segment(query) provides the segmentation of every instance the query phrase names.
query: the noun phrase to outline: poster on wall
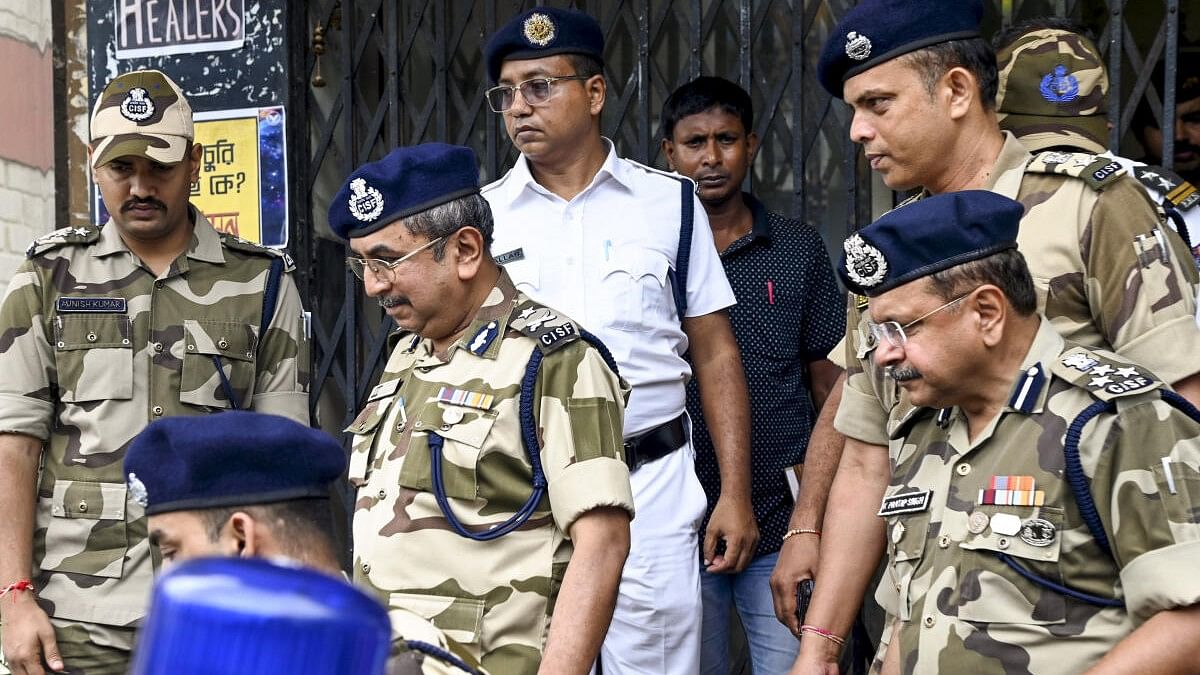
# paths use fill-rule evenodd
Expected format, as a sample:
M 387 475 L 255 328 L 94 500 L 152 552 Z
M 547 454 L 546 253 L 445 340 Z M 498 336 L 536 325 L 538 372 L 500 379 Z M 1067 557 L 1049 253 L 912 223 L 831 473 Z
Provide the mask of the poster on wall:
M 122 59 L 240 49 L 245 43 L 245 0 L 115 0 L 116 58 Z
M 280 106 L 193 113 L 196 141 L 203 145 L 198 182 L 191 184 L 189 200 L 208 218 L 216 230 L 267 246 L 281 248 L 288 243 L 288 206 L 284 108 Z M 98 223 L 105 223 L 109 216 L 97 194 Z

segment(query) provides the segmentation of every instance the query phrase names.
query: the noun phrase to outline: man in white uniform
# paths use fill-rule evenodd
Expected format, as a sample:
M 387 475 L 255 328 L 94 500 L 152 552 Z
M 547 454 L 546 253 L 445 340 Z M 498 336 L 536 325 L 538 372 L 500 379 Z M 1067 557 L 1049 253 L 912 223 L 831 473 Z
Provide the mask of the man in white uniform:
M 758 535 L 749 500 L 749 408 L 740 355 L 725 311 L 735 301 L 713 243 L 705 212 L 690 181 L 618 157 L 611 142 L 599 133 L 605 94 L 602 31 L 594 19 L 576 11 L 539 7 L 520 14 L 496 32 L 486 48 L 488 75 L 497 85 L 488 91 L 489 107 L 502 115 L 508 135 L 522 154 L 508 174 L 482 190 L 495 215 L 495 253 L 521 291 L 573 316 L 608 345 L 632 389 L 624 424 L 625 450 L 638 514 L 631 525 L 632 545 L 621 582 L 618 604 L 599 661 L 604 673 L 697 673 L 701 611 L 697 554 L 712 572 L 739 572 L 753 556 Z M 698 552 L 698 530 L 707 502 L 697 478 L 684 408 L 685 383 L 692 373 L 682 355 L 690 349 L 721 475 L 721 494 Z

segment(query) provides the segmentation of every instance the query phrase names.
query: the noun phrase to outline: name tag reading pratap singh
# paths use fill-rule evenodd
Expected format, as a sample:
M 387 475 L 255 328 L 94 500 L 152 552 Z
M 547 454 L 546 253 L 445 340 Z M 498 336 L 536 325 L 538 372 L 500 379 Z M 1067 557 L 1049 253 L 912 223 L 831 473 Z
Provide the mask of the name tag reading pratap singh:
M 127 312 L 127 302 L 125 298 L 119 297 L 112 298 L 106 297 L 58 297 L 56 303 L 56 309 L 59 314 L 78 313 L 116 313 L 123 314 Z
M 921 512 L 928 509 L 932 492 L 931 490 L 915 492 L 908 492 L 885 497 L 877 514 L 881 516 L 886 516 L 907 513 Z

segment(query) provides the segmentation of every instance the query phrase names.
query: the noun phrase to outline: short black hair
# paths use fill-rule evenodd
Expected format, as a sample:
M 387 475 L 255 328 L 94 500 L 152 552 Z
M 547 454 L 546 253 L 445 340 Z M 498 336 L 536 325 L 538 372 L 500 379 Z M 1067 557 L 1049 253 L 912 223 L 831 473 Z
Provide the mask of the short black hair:
M 701 76 L 679 87 L 665 101 L 660 118 L 660 128 L 663 139 L 672 140 L 675 125 L 684 117 L 705 112 L 715 107 L 739 118 L 747 135 L 753 131 L 753 107 L 751 97 L 742 87 L 724 78 L 712 76 Z
M 900 57 L 909 65 L 918 71 L 928 93 L 932 95 L 938 81 L 952 68 L 962 67 L 972 74 L 978 82 L 981 104 L 985 110 L 995 110 L 999 84 L 998 69 L 995 52 L 989 43 L 982 38 L 971 38 L 943 42 L 911 52 Z
M 330 498 L 319 497 L 298 499 L 254 505 L 222 507 L 198 510 L 205 523 L 209 540 L 214 542 L 218 540 L 226 523 L 237 512 L 247 513 L 256 520 L 270 525 L 280 543 L 285 549 L 285 554 L 299 558 L 307 551 L 322 550 L 335 559 L 337 559 L 333 519 Z
M 575 75 L 586 77 L 590 78 L 595 75 L 603 75 L 603 65 L 601 61 L 590 55 L 575 53 L 569 53 L 564 55 L 572 66 Z
M 930 275 L 931 290 L 939 297 L 948 302 L 984 284 L 996 286 L 1003 292 L 1018 315 L 1031 316 L 1037 309 L 1037 299 L 1031 274 L 1024 257 L 1016 248 L 1011 248 L 986 257 L 951 267 Z
M 1066 18 L 1047 16 L 1043 16 L 1024 20 L 998 32 L 992 38 L 991 45 L 997 51 L 1013 43 L 1020 37 L 1028 33 L 1041 30 L 1057 30 L 1081 35 L 1094 43 L 1096 39 L 1094 33 L 1086 26 Z

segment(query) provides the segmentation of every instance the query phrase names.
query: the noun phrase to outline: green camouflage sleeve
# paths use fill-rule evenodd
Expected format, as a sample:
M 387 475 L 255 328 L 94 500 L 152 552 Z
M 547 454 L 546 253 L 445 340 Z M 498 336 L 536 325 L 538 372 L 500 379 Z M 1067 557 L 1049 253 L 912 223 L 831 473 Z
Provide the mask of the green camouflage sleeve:
M 45 332 L 46 326 L 42 297 L 43 293 L 41 279 L 33 262 L 27 259 L 17 270 L 9 285 L 0 309 L 0 372 L 6 374 L 0 380 L 0 432 L 21 433 L 44 440 L 49 438 L 53 412 L 53 385 L 56 379 L 56 365 L 50 342 Z
M 543 443 L 542 461 L 549 485 L 551 506 L 556 525 L 566 533 L 577 518 L 592 508 L 611 506 L 626 509 L 633 518 L 634 509 L 628 469 L 623 458 L 623 425 L 624 403 L 629 388 L 607 366 L 598 352 L 581 339 L 545 356 L 539 374 L 536 399 L 540 404 L 536 414 Z
M 1179 573 L 1194 568 L 1200 557 L 1200 425 L 1161 400 L 1128 406 L 1117 400 L 1119 416 L 1108 420 L 1109 428 L 1081 448 L 1082 460 L 1098 467 L 1091 473 L 1093 494 L 1118 564 L 1127 610 L 1138 624 L 1157 612 L 1200 603 L 1200 575 Z
M 1156 220 L 1151 205 L 1136 182 L 1131 179 L 1114 182 L 1098 195 L 1082 243 L 1086 264 L 1085 286 L 1093 321 L 1115 351 L 1147 368 L 1167 382 L 1176 382 L 1200 370 L 1200 360 L 1180 356 L 1200 354 L 1200 331 L 1196 324 L 1197 273 L 1186 245 L 1174 231 Z
M 252 406 L 255 411 L 285 416 L 306 425 L 310 423 L 308 397 L 310 370 L 310 346 L 305 314 L 296 284 L 291 274 L 284 273 L 281 279 L 275 314 L 269 326 L 264 330 L 258 357 L 258 369 Z
M 846 335 L 842 343 L 846 366 L 847 378 L 834 422 L 835 428 L 844 435 L 874 445 L 888 445 L 887 423 L 889 414 L 895 403 L 896 392 L 894 384 L 884 378 L 882 371 L 875 366 L 873 359 L 874 346 L 869 339 L 870 332 L 867 326 L 866 299 L 862 296 L 848 293 Z

